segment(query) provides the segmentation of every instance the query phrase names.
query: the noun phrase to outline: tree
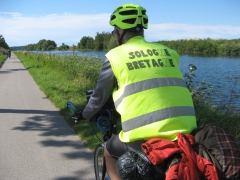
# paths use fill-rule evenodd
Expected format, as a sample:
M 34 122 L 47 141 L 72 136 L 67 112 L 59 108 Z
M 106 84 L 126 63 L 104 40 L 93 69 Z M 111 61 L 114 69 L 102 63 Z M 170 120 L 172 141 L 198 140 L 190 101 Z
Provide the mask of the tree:
M 112 37 L 111 33 L 107 32 L 103 32 L 101 33 L 97 32 L 97 33 L 94 40 L 92 37 L 87 36 L 83 36 L 78 44 L 78 49 L 93 49 L 98 51 L 103 50 L 108 50 L 113 48 L 116 47 L 116 40 L 113 38 Z
M 0 36 L 0 47 L 1 47 L 5 49 L 9 49 L 9 47 L 7 43 L 6 43 L 4 38 L 1 34 Z
M 57 45 L 54 41 L 50 40 L 47 40 L 47 50 L 52 50 L 56 49 Z
M 113 37 L 111 37 L 110 41 L 109 41 L 107 49 L 109 50 L 115 48 L 117 46 L 116 39 Z
M 103 34 L 101 34 L 97 32 L 97 35 L 95 37 L 94 47 L 96 47 L 93 49 L 98 50 L 102 50 L 103 48 L 103 43 L 104 37 L 103 39 Z
M 33 50 L 47 51 L 56 49 L 57 46 L 55 42 L 51 40 L 47 40 L 43 39 L 39 41 L 36 45 Z
M 78 48 L 81 49 L 93 49 L 94 39 L 91 37 L 87 36 L 83 36 L 78 44 Z
M 106 50 L 108 49 L 108 45 L 111 38 L 111 33 L 105 33 L 107 32 L 98 33 L 98 31 L 96 37 L 95 35 L 94 49 L 97 50 Z
M 112 34 L 110 33 L 104 33 L 103 36 L 104 37 L 103 44 L 103 50 L 107 50 L 109 45 L 110 39 L 111 41 Z
M 58 50 L 68 50 L 69 48 L 69 46 L 63 43 L 62 42 L 62 46 L 58 47 Z
M 23 50 L 30 51 L 36 50 L 36 44 L 29 44 L 26 46 L 24 46 Z
M 36 50 L 44 51 L 42 50 L 44 50 L 43 47 L 43 43 L 47 40 L 44 39 L 40 40 L 37 44 L 37 49 Z

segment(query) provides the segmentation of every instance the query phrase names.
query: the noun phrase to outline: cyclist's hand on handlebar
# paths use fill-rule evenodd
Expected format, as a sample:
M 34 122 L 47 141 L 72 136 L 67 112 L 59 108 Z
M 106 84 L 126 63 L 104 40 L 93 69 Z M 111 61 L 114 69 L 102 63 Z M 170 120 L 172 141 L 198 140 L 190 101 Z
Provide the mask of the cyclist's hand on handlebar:
M 83 110 L 80 110 L 76 112 L 75 116 L 76 116 L 78 121 L 83 120 L 85 120 L 82 115 Z

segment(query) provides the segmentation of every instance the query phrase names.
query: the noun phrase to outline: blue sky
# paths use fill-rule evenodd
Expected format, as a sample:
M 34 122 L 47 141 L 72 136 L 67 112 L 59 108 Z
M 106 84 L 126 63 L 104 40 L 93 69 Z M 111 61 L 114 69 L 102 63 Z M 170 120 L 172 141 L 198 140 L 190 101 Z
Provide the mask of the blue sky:
M 76 45 L 83 36 L 89 36 L 94 38 L 97 32 L 111 32 L 113 28 L 109 24 L 109 19 L 110 15 L 117 6 L 126 3 L 132 3 L 139 4 L 146 8 L 149 19 L 149 27 L 145 32 L 145 36 L 148 41 L 166 40 L 210 38 L 215 39 L 233 39 L 240 38 L 240 0 L 162 0 L 123 0 L 119 1 L 101 0 L 12 0 L 0 0 L 0 32 L 4 37 L 9 46 L 18 46 L 36 43 L 41 39 L 54 40 L 58 46 L 64 43 L 68 45 Z

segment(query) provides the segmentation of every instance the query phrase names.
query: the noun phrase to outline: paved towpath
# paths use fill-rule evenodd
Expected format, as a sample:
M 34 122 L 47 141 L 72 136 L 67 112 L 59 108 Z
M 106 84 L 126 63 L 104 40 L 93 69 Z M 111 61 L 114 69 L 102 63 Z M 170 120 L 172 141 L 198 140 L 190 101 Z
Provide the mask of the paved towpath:
M 54 106 L 41 91 L 36 83 L 17 57 L 12 53 L 11 58 L 6 60 L 0 70 L 0 180 L 78 180 L 94 180 L 93 157 L 93 153 L 87 150 L 74 132 L 67 124 L 65 120 L 60 116 L 58 111 Z

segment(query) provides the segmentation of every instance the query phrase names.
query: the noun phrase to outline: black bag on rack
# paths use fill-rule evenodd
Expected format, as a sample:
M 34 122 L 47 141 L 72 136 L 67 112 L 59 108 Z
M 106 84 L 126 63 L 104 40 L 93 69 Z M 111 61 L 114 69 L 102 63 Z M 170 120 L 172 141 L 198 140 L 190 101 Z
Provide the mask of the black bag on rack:
M 158 179 L 160 180 L 165 179 L 165 175 L 164 171 L 162 171 L 161 165 L 157 166 L 154 166 L 148 159 L 143 152 L 139 152 L 128 151 L 122 155 L 118 160 L 117 163 L 117 167 L 118 173 L 123 180 L 135 180 L 133 179 L 142 180 L 154 180 Z

